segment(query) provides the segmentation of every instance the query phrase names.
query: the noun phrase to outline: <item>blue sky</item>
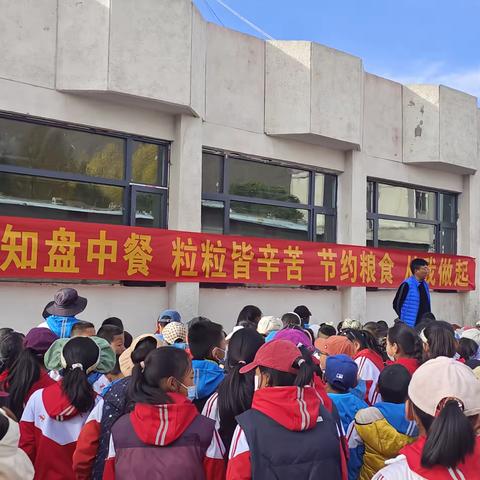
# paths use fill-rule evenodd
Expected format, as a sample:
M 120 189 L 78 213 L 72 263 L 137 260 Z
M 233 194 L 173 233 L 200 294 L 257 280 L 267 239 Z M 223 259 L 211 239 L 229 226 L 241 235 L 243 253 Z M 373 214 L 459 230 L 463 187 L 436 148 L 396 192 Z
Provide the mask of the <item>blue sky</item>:
M 442 83 L 480 97 L 480 0 L 221 0 L 276 39 L 312 40 L 361 57 L 367 71 L 405 83 Z M 193 0 L 206 19 L 249 34 L 262 36 L 230 13 L 215 0 Z M 218 17 L 213 16 L 212 9 Z

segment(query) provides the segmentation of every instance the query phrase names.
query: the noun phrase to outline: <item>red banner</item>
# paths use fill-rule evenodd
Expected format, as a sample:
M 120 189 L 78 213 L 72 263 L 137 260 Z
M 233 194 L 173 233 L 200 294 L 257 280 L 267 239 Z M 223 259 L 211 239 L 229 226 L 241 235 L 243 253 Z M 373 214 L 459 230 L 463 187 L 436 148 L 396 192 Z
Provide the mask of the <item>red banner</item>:
M 430 254 L 399 250 L 387 250 L 356 246 L 284 240 L 216 235 L 132 227 L 14 217 L 0 217 L 0 277 L 13 278 L 115 280 L 234 283 L 277 284 L 337 286 L 363 286 L 385 288 L 395 288 L 410 274 L 409 265 L 412 259 L 418 257 L 425 258 L 431 267 L 427 281 L 433 289 L 475 290 L 475 261 L 472 257 Z

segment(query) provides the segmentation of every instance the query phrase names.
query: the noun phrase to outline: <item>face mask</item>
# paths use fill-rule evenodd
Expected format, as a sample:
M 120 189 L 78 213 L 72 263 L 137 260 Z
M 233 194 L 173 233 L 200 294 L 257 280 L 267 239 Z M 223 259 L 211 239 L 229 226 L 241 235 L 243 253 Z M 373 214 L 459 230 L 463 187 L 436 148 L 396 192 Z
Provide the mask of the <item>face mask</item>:
M 259 390 L 260 386 L 260 379 L 256 374 L 254 377 L 254 391 L 255 391 Z
M 178 381 L 178 382 L 187 392 L 187 398 L 193 402 L 196 398 L 196 387 L 195 385 L 187 387 L 182 382 Z
M 395 362 L 395 357 L 387 353 L 389 360 L 392 360 L 390 361 Z
M 217 347 L 216 350 L 223 352 L 223 358 L 219 358 L 215 356 L 216 359 L 219 364 L 224 365 L 225 363 L 226 354 L 226 350 L 220 349 L 222 348 Z

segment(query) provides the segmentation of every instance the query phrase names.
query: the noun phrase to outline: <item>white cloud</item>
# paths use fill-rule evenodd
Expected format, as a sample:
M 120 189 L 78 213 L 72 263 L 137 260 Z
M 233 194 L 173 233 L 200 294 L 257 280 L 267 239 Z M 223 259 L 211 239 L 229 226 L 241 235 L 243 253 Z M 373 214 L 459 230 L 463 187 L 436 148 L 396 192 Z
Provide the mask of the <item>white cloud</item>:
M 480 65 L 467 69 L 453 71 L 449 71 L 446 65 L 442 62 L 422 63 L 418 62 L 418 64 L 412 66 L 407 73 L 388 73 L 381 75 L 392 79 L 404 84 L 424 83 L 427 84 L 440 84 L 457 89 L 475 96 L 480 99 Z

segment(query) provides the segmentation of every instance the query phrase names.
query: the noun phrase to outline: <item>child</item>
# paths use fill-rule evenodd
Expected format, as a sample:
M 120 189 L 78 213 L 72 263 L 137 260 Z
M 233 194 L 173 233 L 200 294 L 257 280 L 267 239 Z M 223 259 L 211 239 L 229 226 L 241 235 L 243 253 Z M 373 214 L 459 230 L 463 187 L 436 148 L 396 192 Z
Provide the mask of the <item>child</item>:
M 112 325 L 104 325 L 98 330 L 97 336 L 106 340 L 110 345 L 112 349 L 116 355 L 121 355 L 125 351 L 125 347 L 124 342 L 125 341 L 124 332 L 120 327 Z
M 120 368 L 123 378 L 113 382 L 104 394 L 102 403 L 98 403 L 87 419 L 79 437 L 73 459 L 74 470 L 77 480 L 101 480 L 103 476 L 104 466 L 108 453 L 108 447 L 112 427 L 117 420 L 129 411 L 131 402 L 127 394 L 127 390 L 131 377 L 133 367 L 143 362 L 149 353 L 159 347 L 161 343 L 153 335 L 147 334 L 138 337 L 132 342 L 132 347 L 128 349 L 120 356 L 119 361 Z
M 389 359 L 394 363 L 404 366 L 409 372 L 412 375 L 421 364 L 423 355 L 423 345 L 421 340 L 415 330 L 409 327 L 404 322 L 398 322 L 388 330 L 386 348 Z
M 21 334 L 10 329 L 2 329 L 4 330 L 0 336 L 0 383 L 3 391 L 5 387 L 4 383 L 6 380 L 10 369 L 17 359 L 23 349 L 24 336 Z
M 327 357 L 326 361 L 325 378 L 327 385 L 327 391 L 329 396 L 332 400 L 336 407 L 341 419 L 343 428 L 346 433 L 350 454 L 348 462 L 348 476 L 349 480 L 357 480 L 362 464 L 364 449 L 363 444 L 357 441 L 356 436 L 353 435 L 355 414 L 361 409 L 369 407 L 366 402 L 350 391 L 357 385 L 357 379 L 358 367 L 352 358 L 346 355 L 340 354 Z
M 0 479 L 5 480 L 32 480 L 34 477 L 34 469 L 30 460 L 23 450 L 18 447 L 20 435 L 18 424 L 8 416 L 6 410 L 0 409 Z
M 188 332 L 189 347 L 193 358 L 192 365 L 194 372 L 194 383 L 196 388 L 193 392 L 193 401 L 200 413 L 201 412 L 207 400 L 217 389 L 219 385 L 224 379 L 224 370 L 220 368 L 219 363 L 223 362 L 225 355 L 225 337 L 223 331 L 223 327 L 219 324 L 212 322 L 200 322 L 193 325 Z
M 458 343 L 457 352 L 463 362 L 466 363 L 475 358 L 478 350 L 478 344 L 473 340 L 469 338 L 461 338 Z
M 234 333 L 230 340 L 228 350 L 228 356 L 225 366 L 226 376 L 219 386 L 217 392 L 212 395 L 206 403 L 202 413 L 207 417 L 216 421 L 216 429 L 218 441 L 218 458 L 210 461 L 210 471 L 216 473 L 216 478 L 221 479 L 225 477 L 227 460 L 233 434 L 237 424 L 236 417 L 251 407 L 254 391 L 254 373 L 240 375 L 240 368 L 248 363 L 252 362 L 258 349 L 264 344 L 264 337 L 251 328 L 244 328 Z
M 319 337 L 315 342 L 315 346 L 318 350 L 320 355 L 320 365 L 323 370 L 326 368 L 326 360 L 328 356 L 342 354 L 348 355 L 349 357 L 353 358 L 355 354 L 355 348 L 353 344 L 346 336 L 342 335 L 334 335 L 324 339 Z
M 164 347 L 153 351 L 147 356 L 144 366 L 135 365 L 129 387 L 129 396 L 135 404 L 134 410 L 129 414 L 123 416 L 113 425 L 108 458 L 103 478 L 107 480 L 116 478 L 161 479 L 172 479 L 176 478 L 195 479 L 204 478 L 203 462 L 212 439 L 215 422 L 198 414 L 196 408 L 187 398 L 193 384 L 194 374 L 190 360 L 185 351 L 172 347 Z
M 407 414 L 410 420 L 415 420 L 419 429 L 420 437 L 416 442 L 402 449 L 398 457 L 387 462 L 387 466 L 374 475 L 373 480 L 405 480 L 421 478 L 429 480 L 480 480 L 480 438 L 475 432 L 480 410 L 480 384 L 470 368 L 451 358 L 438 357 L 420 366 L 413 376 L 408 389 Z
M 327 478 L 331 480 L 339 480 L 346 471 L 342 464 L 341 443 L 336 423 L 333 417 L 323 406 L 314 388 L 310 386 L 313 379 L 313 370 L 303 358 L 299 349 L 287 340 L 275 340 L 262 346 L 257 352 L 253 361 L 240 369 L 241 375 L 255 371 L 255 391 L 251 408 L 236 418 L 238 424 L 233 435 L 227 471 L 227 480 L 276 478 L 280 480 L 295 478 Z
M 70 337 L 72 338 L 78 336 L 89 337 L 94 336 L 96 335 L 95 326 L 91 322 L 83 321 L 78 321 L 72 328 Z
M 378 388 L 383 400 L 372 407 L 359 411 L 355 418 L 355 429 L 365 447 L 365 453 L 363 459 L 363 464 L 360 474 L 360 480 L 370 480 L 375 473 L 383 467 L 386 460 L 394 458 L 403 447 L 414 441 L 418 433 L 415 423 L 406 419 L 405 414 L 405 405 L 408 395 L 408 388 L 411 378 L 410 374 L 404 366 L 397 364 L 393 364 L 385 368 L 379 376 Z
M 59 339 L 50 348 L 45 356 L 45 364 L 48 369 L 65 369 L 62 380 L 44 389 L 36 391 L 30 398 L 25 408 L 20 424 L 21 433 L 19 446 L 27 453 L 35 468 L 35 478 L 54 480 L 70 480 L 75 478 L 72 466 L 72 458 L 81 429 L 91 410 L 101 398 L 95 395 L 87 377 L 88 373 L 93 370 L 108 372 L 113 368 L 115 360 L 113 352 L 105 340 L 94 337 L 79 337 L 71 339 Z
M 50 347 L 58 338 L 49 328 L 34 328 L 29 331 L 24 340 L 24 348 L 11 368 L 7 377 L 5 384 L 5 389 L 9 394 L 8 406 L 13 412 L 18 419 L 22 416 L 25 405 L 32 394 L 36 391 L 48 387 L 56 382 L 49 377 L 44 365 L 44 355 Z
M 380 400 L 377 390 L 377 384 L 379 376 L 384 367 L 382 355 L 383 353 L 375 338 L 367 330 L 347 329 L 342 332 L 349 340 L 353 342 L 355 350 L 355 354 L 354 359 L 359 367 L 358 375 L 359 379 L 364 380 L 366 385 L 366 389 L 365 400 L 369 405 L 373 405 Z
M 164 310 L 160 315 L 157 321 L 157 325 L 155 334 L 158 339 L 164 341 L 162 331 L 169 323 L 173 322 L 177 322 L 181 323 L 181 316 L 179 312 L 174 310 Z
M 424 360 L 428 360 L 436 358 L 440 356 L 445 356 L 453 359 L 456 355 L 456 348 L 457 346 L 453 328 L 451 325 L 441 321 L 437 321 L 430 324 L 420 333 L 420 338 L 422 339 L 424 352 L 423 354 Z

